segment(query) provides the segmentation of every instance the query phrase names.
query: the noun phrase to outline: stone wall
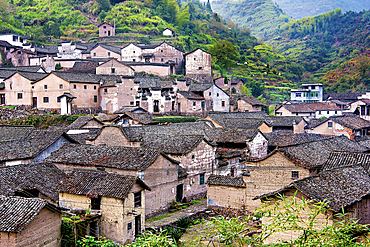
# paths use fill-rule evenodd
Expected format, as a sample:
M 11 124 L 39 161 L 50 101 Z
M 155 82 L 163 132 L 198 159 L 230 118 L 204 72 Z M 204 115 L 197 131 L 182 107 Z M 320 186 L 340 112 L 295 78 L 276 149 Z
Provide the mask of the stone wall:
M 95 140 L 86 140 L 86 144 L 88 144 L 99 145 L 104 144 L 108 146 L 114 146 L 135 147 L 140 147 L 140 143 L 138 142 L 130 142 L 124 135 L 119 127 L 111 126 L 107 126 L 103 128 L 102 129 L 102 130 Z
M 207 205 L 210 206 L 214 206 L 226 208 L 242 209 L 245 208 L 246 196 L 246 189 L 244 188 L 235 187 L 227 186 L 219 186 L 207 185 Z

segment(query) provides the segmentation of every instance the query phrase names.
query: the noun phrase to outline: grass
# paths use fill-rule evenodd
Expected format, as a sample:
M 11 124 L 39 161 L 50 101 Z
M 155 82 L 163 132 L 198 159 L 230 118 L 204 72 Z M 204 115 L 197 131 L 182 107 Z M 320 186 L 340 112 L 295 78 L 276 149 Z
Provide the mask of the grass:
M 172 216 L 175 212 L 173 213 L 168 213 L 161 215 L 156 216 L 152 218 L 146 219 L 146 222 L 151 222 L 159 220 Z

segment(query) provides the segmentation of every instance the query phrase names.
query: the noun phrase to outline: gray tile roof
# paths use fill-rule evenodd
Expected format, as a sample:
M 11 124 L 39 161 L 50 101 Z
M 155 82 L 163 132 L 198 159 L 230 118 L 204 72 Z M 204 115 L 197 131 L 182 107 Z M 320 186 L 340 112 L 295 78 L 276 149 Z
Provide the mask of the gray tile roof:
M 245 188 L 246 186 L 245 182 L 243 181 L 243 177 L 233 177 L 218 175 L 211 174 L 208 179 L 206 183 L 209 185 L 224 186 L 234 187 Z
M 147 112 L 137 113 L 130 112 L 126 112 L 123 116 L 125 116 L 126 115 L 134 120 L 135 120 L 142 124 L 146 125 L 150 124 L 154 124 L 155 123 L 151 114 Z
M 42 194 L 48 197 L 55 202 L 58 202 L 59 197 L 59 193 L 57 188 L 61 183 L 65 177 L 65 174 L 54 165 L 45 163 L 31 163 L 31 164 L 6 167 L 0 167 L 0 194 L 6 196 L 11 196 L 16 194 L 25 190 L 29 190 L 36 189 Z
M 178 155 L 182 155 L 186 154 L 190 152 L 198 146 L 204 139 L 203 135 L 199 136 L 179 135 L 145 134 L 142 139 L 141 147 L 146 148 L 151 148 L 163 150 L 162 151 L 167 154 Z
M 247 129 L 225 128 L 214 128 L 216 129 L 211 129 L 206 131 L 208 138 L 218 143 L 224 143 L 228 142 L 235 143 L 242 143 L 247 144 L 245 143 L 253 139 L 259 132 L 257 129 Z
M 259 122 L 264 120 L 268 115 L 267 113 L 260 111 L 262 112 L 240 112 L 220 113 L 210 113 L 209 112 L 208 117 L 217 123 L 224 127 L 234 127 L 228 125 L 233 125 L 231 124 L 227 124 L 233 120 L 233 124 L 237 123 L 239 121 L 243 121 L 246 123 L 247 119 L 251 119 L 248 124 L 244 125 L 249 125 L 255 122 Z M 236 125 L 234 128 L 238 128 Z M 241 125 L 243 124 L 238 124 Z
M 365 128 L 370 128 L 370 121 L 368 121 L 359 117 L 360 116 L 352 115 L 350 116 L 332 117 L 330 119 L 335 122 L 345 127 L 349 128 L 353 130 L 359 130 Z
M 296 104 L 284 104 L 279 106 L 276 110 L 277 111 L 282 107 L 286 108 L 289 111 L 293 113 L 315 113 L 315 110 L 314 110 L 309 107 L 304 103 L 300 103 Z
M 190 92 L 186 91 L 179 91 L 177 92 L 183 96 L 183 97 L 187 99 L 198 100 L 204 100 L 204 97 L 198 95 L 194 93 L 189 91 Z
M 339 107 L 332 103 L 320 102 L 316 102 L 312 103 L 305 103 L 307 106 L 313 110 L 318 111 L 337 111 L 342 110 Z
M 312 142 L 289 146 L 279 149 L 287 158 L 291 160 L 297 164 L 307 168 L 311 168 L 324 165 L 329 156 L 331 152 L 336 151 L 364 152 L 368 150 L 357 143 L 344 136 L 340 136 L 327 139 L 320 140 Z
M 6 141 L 17 140 L 21 140 L 27 137 L 31 132 L 35 130 L 34 126 L 20 126 L 4 125 L 0 125 L 0 142 Z
M 99 44 L 100 47 L 101 45 L 101 47 L 111 51 L 117 54 L 121 55 L 121 48 L 116 46 L 107 45 L 103 44 Z
M 98 171 L 74 171 L 66 177 L 62 184 L 59 188 L 60 192 L 63 192 L 72 194 L 83 195 L 95 198 L 99 196 L 109 197 L 121 199 L 125 199 L 132 188 L 137 181 L 146 189 L 151 190 L 143 181 L 134 176 L 122 175 Z
M 113 113 L 118 114 L 122 114 L 128 112 L 135 112 L 139 111 L 143 112 L 147 112 L 146 110 L 138 106 L 124 106 L 122 107 L 118 110 Z
M 323 98 L 324 101 L 331 100 L 340 100 L 346 102 L 352 102 L 357 101 L 357 99 L 358 97 L 363 95 L 365 93 L 324 93 Z
M 139 88 L 149 88 L 147 89 L 156 88 L 172 88 L 173 86 L 173 80 L 165 80 L 159 77 L 140 77 L 136 76 L 134 80 L 135 83 L 139 83 Z
M 351 165 L 356 165 L 358 164 L 364 167 L 365 170 L 369 171 L 370 165 L 370 154 L 364 153 L 342 152 L 332 152 L 323 166 L 322 170 L 328 170 Z
M 300 144 L 325 139 L 331 138 L 329 137 L 322 136 L 318 134 L 304 133 L 300 133 L 282 132 L 276 131 L 278 132 L 264 133 L 265 136 L 268 140 L 268 145 L 271 146 L 275 146 L 282 147 Z
M 202 92 L 207 90 L 212 87 L 213 83 L 194 83 L 189 86 L 189 91 L 194 92 Z
M 85 125 L 90 121 L 96 121 L 103 126 L 105 124 L 98 119 L 94 117 L 88 116 L 79 116 L 73 123 L 68 126 L 69 129 L 79 129 L 83 127 Z
M 275 127 L 282 126 L 293 126 L 294 124 L 298 124 L 302 121 L 306 121 L 301 117 L 293 116 L 285 116 L 269 117 L 271 116 L 264 118 L 264 123 L 265 121 L 266 125 Z
M 119 76 L 113 75 L 98 75 L 85 73 L 71 72 L 63 72 L 53 71 L 52 73 L 66 81 L 70 82 L 71 83 L 83 83 L 96 84 L 100 84 L 100 82 L 117 81 L 121 80 Z
M 340 211 L 342 207 L 344 208 L 352 204 L 361 200 L 365 196 L 370 195 L 370 178 L 368 173 L 362 166 L 358 165 L 356 166 L 349 166 L 336 169 L 328 170 L 319 173 L 318 175 L 305 178 L 294 182 L 280 190 L 256 197 L 253 199 L 260 199 L 281 193 L 288 189 L 297 189 L 309 198 L 310 200 L 321 201 L 327 200 L 329 204 L 328 206 L 335 211 Z
M 21 66 L 5 68 L 0 68 L 0 70 L 5 70 L 20 71 L 34 73 L 41 73 L 37 71 L 41 70 L 40 69 L 44 70 L 42 66 L 38 65 L 34 65 L 36 66 Z
M 0 232 L 12 232 L 16 233 L 22 231 L 40 212 L 44 207 L 51 208 L 55 212 L 60 212 L 57 207 L 56 207 L 44 200 L 37 198 L 10 197 L 9 197 L 0 196 Z
M 17 71 L 17 73 L 26 78 L 32 82 L 45 78 L 48 74 L 44 73 L 34 72 L 29 72 Z
M 156 159 L 160 156 L 160 152 L 156 150 L 139 148 L 129 147 L 101 146 L 73 144 L 64 144 L 60 149 L 52 153 L 46 160 L 46 161 L 54 163 L 62 163 L 86 166 L 106 167 L 127 170 L 144 170 L 156 161 Z

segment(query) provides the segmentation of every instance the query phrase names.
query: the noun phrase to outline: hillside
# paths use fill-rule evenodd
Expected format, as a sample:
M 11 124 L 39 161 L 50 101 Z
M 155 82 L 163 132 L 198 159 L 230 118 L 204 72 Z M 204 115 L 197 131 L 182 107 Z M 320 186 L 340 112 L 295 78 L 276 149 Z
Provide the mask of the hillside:
M 301 0 L 274 0 L 285 13 L 289 16 L 295 19 L 298 19 L 306 17 L 311 17 L 325 13 L 335 9 L 341 8 L 345 12 L 350 11 L 354 11 L 359 12 L 363 10 L 370 10 L 370 1 L 362 0 Z
M 251 29 L 251 34 L 257 37 L 262 39 L 266 39 L 276 32 L 275 31 L 279 29 L 279 27 L 289 21 L 289 19 L 284 13 L 273 1 L 269 0 L 244 0 L 238 1 L 226 0 L 222 1 L 220 0 L 216 0 L 211 2 L 212 9 L 217 13 L 221 15 L 225 19 L 230 19 L 241 27 L 245 27 Z

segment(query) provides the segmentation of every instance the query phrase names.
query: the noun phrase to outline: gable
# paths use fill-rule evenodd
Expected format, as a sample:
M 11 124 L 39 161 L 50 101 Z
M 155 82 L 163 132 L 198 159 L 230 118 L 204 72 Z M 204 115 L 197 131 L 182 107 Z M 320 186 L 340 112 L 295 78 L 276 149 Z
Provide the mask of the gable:
M 87 122 L 87 123 L 80 127 L 83 128 L 99 128 L 103 126 L 103 124 L 99 122 L 94 119 L 91 119 L 91 120 Z

